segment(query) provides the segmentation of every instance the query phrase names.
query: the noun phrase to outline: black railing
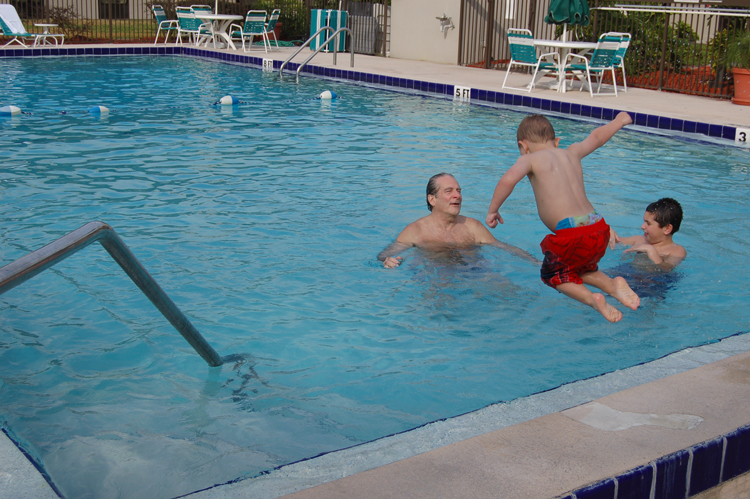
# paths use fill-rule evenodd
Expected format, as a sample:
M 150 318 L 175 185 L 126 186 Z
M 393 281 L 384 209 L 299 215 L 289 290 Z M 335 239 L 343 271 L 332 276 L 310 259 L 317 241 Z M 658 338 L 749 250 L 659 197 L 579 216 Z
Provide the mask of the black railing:
M 216 0 L 100 0 L 0 0 L 0 2 L 14 5 L 28 32 L 38 31 L 34 23 L 57 23 L 59 31 L 65 35 L 65 43 L 136 43 L 153 42 L 157 28 L 150 8 L 155 4 L 161 5 L 170 19 L 176 19 L 175 7 L 197 4 L 208 4 L 214 8 Z M 390 16 L 388 0 L 240 0 L 234 1 L 218 0 L 218 12 L 226 14 L 244 15 L 251 9 L 265 10 L 269 13 L 277 7 L 281 11 L 278 23 L 280 27 L 279 40 L 304 42 L 310 35 L 310 9 L 339 9 L 349 11 L 349 27 L 353 33 L 354 50 L 358 53 L 385 55 L 388 49 Z
M 634 0 L 590 0 L 591 22 L 587 27 L 569 28 L 568 38 L 595 42 L 602 33 L 613 31 L 631 33 L 632 40 L 625 62 L 628 86 L 656 89 L 729 99 L 733 91 L 731 76 L 722 63 L 728 42 L 741 30 L 747 30 L 750 14 L 746 0 L 724 0 L 717 10 L 715 3 L 704 4 L 663 2 L 646 2 Z M 549 0 L 463 0 L 460 31 L 459 64 L 490 69 L 506 69 L 510 56 L 507 40 L 507 28 L 528 28 L 536 38 L 558 38 L 563 28 L 545 23 L 544 19 L 549 7 Z

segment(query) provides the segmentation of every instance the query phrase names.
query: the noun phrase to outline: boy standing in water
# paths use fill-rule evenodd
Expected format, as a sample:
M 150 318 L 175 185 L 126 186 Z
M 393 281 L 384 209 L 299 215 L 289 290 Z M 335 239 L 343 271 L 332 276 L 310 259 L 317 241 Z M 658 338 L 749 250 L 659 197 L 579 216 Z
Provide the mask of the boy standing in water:
M 686 251 L 684 247 L 673 242 L 673 234 L 679 230 L 683 215 L 681 205 L 675 200 L 671 198 L 663 198 L 648 205 L 643 218 L 644 222 L 641 227 L 643 235 L 634 236 L 622 238 L 616 237 L 616 241 L 632 246 L 624 252 L 634 252 L 645 253 L 651 261 L 666 271 L 673 269 L 686 257 Z
M 487 224 L 491 229 L 504 222 L 498 210 L 510 195 L 516 184 L 525 177 L 529 178 L 534 192 L 540 219 L 554 234 L 547 235 L 540 245 L 545 255 L 541 270 L 541 278 L 545 283 L 566 295 L 592 307 L 612 323 L 621 320 L 622 312 L 607 303 L 602 294 L 592 292 L 584 284 L 595 286 L 615 298 L 624 305 L 634 310 L 638 308 L 640 300 L 622 277 L 611 278 L 598 270 L 598 262 L 604 255 L 608 245 L 614 247 L 615 235 L 586 197 L 583 178 L 581 159 L 606 143 L 619 129 L 633 122 L 628 114 L 621 111 L 613 121 L 596 129 L 583 142 L 572 144 L 566 149 L 558 149 L 559 141 L 550 122 L 542 115 L 527 116 L 519 125 L 517 137 L 521 157 L 501 178 L 495 189 L 486 219 Z

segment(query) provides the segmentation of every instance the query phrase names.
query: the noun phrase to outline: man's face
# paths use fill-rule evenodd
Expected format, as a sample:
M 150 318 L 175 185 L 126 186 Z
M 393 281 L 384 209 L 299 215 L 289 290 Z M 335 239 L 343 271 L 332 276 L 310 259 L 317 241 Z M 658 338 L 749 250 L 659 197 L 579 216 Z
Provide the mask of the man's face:
M 435 196 L 430 195 L 430 200 L 433 207 L 433 212 L 446 213 L 454 215 L 458 215 L 460 212 L 462 201 L 461 189 L 455 178 L 446 175 L 437 179 L 438 190 Z
M 666 234 L 671 233 L 671 225 L 667 225 L 666 227 L 660 227 L 658 223 L 655 219 L 655 214 L 646 211 L 643 218 L 644 222 L 641 227 L 644 233 L 645 238 L 648 243 L 653 244 L 660 242 L 665 238 Z

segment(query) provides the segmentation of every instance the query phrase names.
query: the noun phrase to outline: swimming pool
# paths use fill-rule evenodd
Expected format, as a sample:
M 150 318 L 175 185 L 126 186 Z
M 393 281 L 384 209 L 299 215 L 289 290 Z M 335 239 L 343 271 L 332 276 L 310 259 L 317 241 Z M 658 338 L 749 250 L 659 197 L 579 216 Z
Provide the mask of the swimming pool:
M 478 107 L 310 79 L 298 84 L 248 69 L 181 58 L 89 59 L 3 61 L 3 84 L 15 104 L 35 114 L 1 122 L 2 196 L 15 211 L 3 213 L 3 265 L 92 219 L 107 220 L 220 354 L 250 352 L 254 365 L 208 369 L 98 246 L 90 248 L 0 298 L 2 317 L 0 395 L 4 424 L 39 459 L 65 496 L 144 495 L 169 497 L 461 413 L 637 363 L 747 329 L 748 314 L 741 309 L 748 287 L 736 270 L 746 265 L 747 160 L 745 151 L 624 131 L 586 161 L 587 188 L 594 205 L 623 233 L 637 233 L 645 204 L 666 194 L 681 200 L 687 217 L 677 238 L 690 252 L 675 277 L 617 325 L 611 325 L 540 284 L 537 268 L 494 249 L 438 256 L 413 252 L 401 270 L 384 271 L 374 257 L 409 222 L 425 214 L 423 191 L 429 175 L 451 170 L 464 188 L 464 214 L 482 219 L 497 177 L 516 159 L 515 126 L 523 116 L 513 111 Z M 537 219 L 529 185 L 518 186 L 503 213 L 507 223 L 495 235 L 536 254 L 545 229 Z M 563 145 L 584 137 L 594 125 L 556 118 Z M 22 83 L 30 79 L 71 90 L 30 96 Z M 249 103 L 227 110 L 210 105 L 225 93 Z M 607 254 L 602 269 L 625 266 L 619 251 Z M 92 117 L 85 110 L 100 103 L 115 110 L 107 117 Z M 332 104 L 312 99 L 326 88 L 343 96 Z

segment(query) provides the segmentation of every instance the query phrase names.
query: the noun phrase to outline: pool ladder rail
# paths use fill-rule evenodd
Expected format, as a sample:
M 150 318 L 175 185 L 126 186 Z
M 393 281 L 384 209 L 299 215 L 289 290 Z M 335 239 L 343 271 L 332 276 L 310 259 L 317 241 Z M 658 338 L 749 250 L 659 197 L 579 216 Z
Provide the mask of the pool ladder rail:
M 320 34 L 325 31 L 333 32 L 304 62 L 299 65 L 296 72 L 298 78 L 303 67 L 309 62 L 323 49 L 327 46 L 329 42 L 333 42 L 333 65 L 337 65 L 337 43 L 333 39 L 341 33 L 349 34 L 349 44 L 351 57 L 350 63 L 350 67 L 354 67 L 353 33 L 349 28 L 342 27 L 336 30 L 329 26 L 323 26 L 302 45 L 289 57 L 284 61 L 280 67 L 279 72 L 280 77 L 283 77 L 283 71 L 286 65 L 307 46 Z
M 217 353 L 148 273 L 113 229 L 107 223 L 93 221 L 41 248 L 5 266 L 0 269 L 0 295 L 6 292 L 93 243 L 99 242 L 131 279 L 204 360 L 212 367 L 221 366 L 224 362 L 237 360 L 237 355 L 230 355 L 222 358 Z

